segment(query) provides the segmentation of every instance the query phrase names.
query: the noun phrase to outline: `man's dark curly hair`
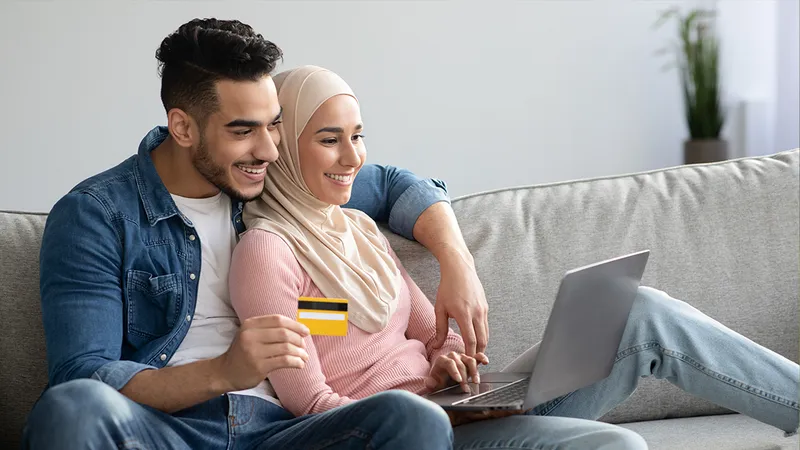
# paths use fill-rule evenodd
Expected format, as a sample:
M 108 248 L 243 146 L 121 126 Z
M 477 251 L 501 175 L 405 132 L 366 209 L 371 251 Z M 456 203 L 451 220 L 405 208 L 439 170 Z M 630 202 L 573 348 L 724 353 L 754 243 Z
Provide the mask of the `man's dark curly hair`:
M 188 112 L 203 128 L 209 115 L 219 108 L 215 84 L 219 80 L 255 81 L 269 74 L 275 69 L 277 61 L 282 58 L 282 51 L 273 43 L 265 39 L 248 25 L 236 20 L 209 19 L 195 19 L 183 25 L 175 32 L 164 39 L 156 52 L 156 58 L 159 62 L 159 74 L 162 80 L 161 99 L 166 110 L 178 108 Z

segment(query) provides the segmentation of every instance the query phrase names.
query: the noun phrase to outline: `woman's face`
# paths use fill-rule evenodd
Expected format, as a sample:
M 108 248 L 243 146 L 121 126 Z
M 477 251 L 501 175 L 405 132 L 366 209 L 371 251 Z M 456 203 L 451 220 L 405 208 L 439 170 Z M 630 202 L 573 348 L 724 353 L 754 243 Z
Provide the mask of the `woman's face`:
M 336 205 L 343 205 L 349 201 L 353 182 L 357 173 L 365 163 L 366 153 L 362 132 L 363 128 L 359 106 L 355 99 L 348 95 L 338 95 L 329 99 L 318 108 L 305 127 L 298 139 L 299 162 L 303 179 L 313 195 L 323 202 Z

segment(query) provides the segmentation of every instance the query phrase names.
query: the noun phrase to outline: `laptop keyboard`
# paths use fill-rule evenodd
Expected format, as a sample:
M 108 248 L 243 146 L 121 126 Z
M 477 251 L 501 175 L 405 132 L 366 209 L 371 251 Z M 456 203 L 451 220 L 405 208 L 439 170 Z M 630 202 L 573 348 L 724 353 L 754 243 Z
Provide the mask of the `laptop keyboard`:
M 482 406 L 487 405 L 510 404 L 515 402 L 524 401 L 528 389 L 529 381 L 529 377 L 523 381 L 513 384 L 474 398 L 458 403 L 464 405 Z

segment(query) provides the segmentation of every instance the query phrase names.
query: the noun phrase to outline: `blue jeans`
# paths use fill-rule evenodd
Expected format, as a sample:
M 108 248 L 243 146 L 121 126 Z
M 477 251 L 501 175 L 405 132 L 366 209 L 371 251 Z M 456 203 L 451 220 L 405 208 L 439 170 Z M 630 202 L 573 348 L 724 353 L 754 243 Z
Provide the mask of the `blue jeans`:
M 652 376 L 667 380 L 689 393 L 783 430 L 788 435 L 796 433 L 800 419 L 800 366 L 736 333 L 687 304 L 652 288 L 642 287 L 633 306 L 611 374 L 604 380 L 536 407 L 527 415 L 474 423 L 457 427 L 454 434 L 454 449 L 538 449 L 542 448 L 589 449 L 647 448 L 645 442 L 636 434 L 623 428 L 594 421 L 621 403 L 633 393 L 641 377 Z
M 412 394 L 391 391 L 316 416 L 293 418 L 285 410 L 258 398 L 227 395 L 171 415 L 136 404 L 104 384 L 89 380 L 72 381 L 50 389 L 32 411 L 24 438 L 27 448 L 260 448 L 300 448 L 451 449 L 538 449 L 542 448 L 645 449 L 647 443 L 632 431 L 595 420 L 629 397 L 643 375 L 667 379 L 688 392 L 791 433 L 798 429 L 800 369 L 798 365 L 734 332 L 686 304 L 652 288 L 641 288 L 633 307 L 611 375 L 600 382 L 536 407 L 530 414 L 463 425 L 451 430 L 446 416 L 436 406 Z
M 48 390 L 34 407 L 23 435 L 23 448 L 38 449 L 160 449 L 361 449 L 402 450 L 412 448 L 450 449 L 452 444 L 452 430 L 447 415 L 437 406 L 413 394 L 402 391 L 384 392 L 347 406 L 316 415 L 295 418 L 286 410 L 261 398 L 233 394 L 221 396 L 171 415 L 134 402 L 100 381 L 82 379 L 64 383 Z

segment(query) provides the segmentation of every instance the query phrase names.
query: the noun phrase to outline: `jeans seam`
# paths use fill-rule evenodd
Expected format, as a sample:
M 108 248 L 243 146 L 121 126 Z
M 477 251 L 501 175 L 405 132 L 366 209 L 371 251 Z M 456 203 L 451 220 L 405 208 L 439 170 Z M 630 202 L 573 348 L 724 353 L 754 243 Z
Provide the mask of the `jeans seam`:
M 367 432 L 359 428 L 354 428 L 348 433 L 339 435 L 335 437 L 331 438 L 326 441 L 322 442 L 317 445 L 313 447 L 307 448 L 310 450 L 320 450 L 326 448 L 330 446 L 354 437 L 367 441 L 371 439 L 371 435 Z M 368 442 L 366 446 L 367 449 L 373 449 L 372 445 Z
M 798 410 L 798 403 L 759 389 L 733 378 L 714 371 L 703 365 L 687 355 L 661 347 L 665 355 L 674 358 L 687 362 L 692 367 L 704 374 L 724 382 L 729 385 L 751 394 L 778 404 Z
M 717 372 L 701 364 L 693 358 L 680 352 L 664 348 L 661 344 L 655 341 L 645 343 L 633 346 L 618 353 L 615 360 L 615 364 L 621 360 L 633 354 L 653 348 L 659 348 L 662 354 L 669 357 L 680 360 L 707 376 L 712 377 L 724 382 L 729 385 L 762 398 L 787 407 L 798 409 L 798 403 L 767 392 L 749 385 L 733 378 Z

